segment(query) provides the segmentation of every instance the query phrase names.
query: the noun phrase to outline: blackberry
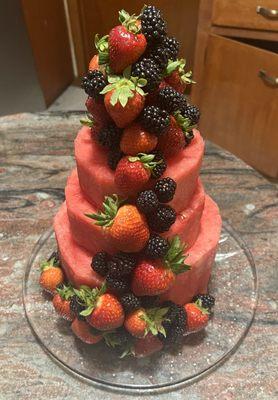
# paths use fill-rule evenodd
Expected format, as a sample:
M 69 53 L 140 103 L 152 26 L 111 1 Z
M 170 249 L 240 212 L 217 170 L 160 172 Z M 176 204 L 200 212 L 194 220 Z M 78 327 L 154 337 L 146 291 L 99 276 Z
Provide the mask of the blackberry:
M 174 326 L 167 330 L 166 333 L 166 338 L 164 338 L 164 340 L 165 344 L 170 345 L 179 344 L 181 343 L 183 338 L 186 331 L 186 326 L 174 325 Z
M 154 192 L 155 192 L 157 196 L 159 201 L 162 203 L 166 203 L 170 202 L 173 198 L 175 193 L 176 187 L 177 186 L 175 181 L 171 178 L 170 177 L 166 177 L 157 181 L 154 188 Z
M 147 190 L 140 192 L 138 196 L 136 201 L 136 205 L 139 210 L 145 214 L 149 214 L 155 211 L 157 208 L 159 204 L 157 196 L 154 192 L 153 190 Z
M 161 177 L 165 171 L 167 167 L 167 164 L 164 158 L 162 153 L 159 151 L 152 151 L 152 154 L 156 154 L 155 155 L 154 161 L 161 161 L 161 163 L 157 164 L 152 170 L 152 178 L 157 179 Z
M 144 296 L 140 297 L 141 304 L 143 308 L 151 308 L 157 306 L 159 298 L 159 296 Z
M 166 50 L 168 54 L 168 58 L 173 61 L 174 61 L 177 59 L 180 47 L 180 44 L 178 40 L 174 37 L 165 37 L 162 43 L 162 45 Z
M 137 264 L 137 260 L 135 256 L 133 254 L 121 252 L 118 252 L 113 258 L 113 265 L 114 275 L 118 276 L 125 276 L 130 274 L 136 266 Z M 109 272 L 113 273 L 111 266 Z
M 210 310 L 212 309 L 215 303 L 215 299 L 212 295 L 206 294 L 199 294 L 195 296 L 194 296 L 192 300 L 192 302 L 197 302 L 195 301 L 200 300 L 201 302 L 201 306 Z
M 160 90 L 158 94 L 158 100 L 160 107 L 164 109 L 170 113 L 183 109 L 185 109 L 186 103 L 185 97 L 170 86 L 166 86 L 166 87 Z
M 186 104 L 180 110 L 181 115 L 185 117 L 190 119 L 190 120 L 193 125 L 198 123 L 200 118 L 200 111 L 198 107 L 194 105 Z
M 160 72 L 162 73 L 162 72 L 166 67 L 168 63 L 169 57 L 167 50 L 162 46 L 164 45 L 158 45 L 150 51 L 149 56 L 159 67 Z
M 108 288 L 113 290 L 117 293 L 123 293 L 128 291 L 129 289 L 129 282 L 126 278 L 122 277 L 119 278 L 114 276 L 114 275 L 109 273 L 111 272 L 109 271 L 106 277 L 106 283 Z
M 83 322 L 86 318 L 84 316 L 80 315 L 81 311 L 85 310 L 86 306 L 79 303 L 79 300 L 77 296 L 75 295 L 71 297 L 70 302 L 70 308 L 73 313 L 79 320 L 83 320 Z
M 53 251 L 47 260 L 47 262 L 48 262 L 53 259 L 55 265 L 59 265 L 60 263 L 60 261 L 58 251 Z
M 190 144 L 194 137 L 194 134 L 192 130 L 185 133 L 185 140 L 186 146 Z
M 132 68 L 131 75 L 135 77 L 147 79 L 147 83 L 144 87 L 144 91 L 149 92 L 153 91 L 158 87 L 162 77 L 160 73 L 160 70 L 154 60 L 150 58 L 144 58 L 134 64 Z
M 121 295 L 120 301 L 124 309 L 125 313 L 128 313 L 132 311 L 141 307 L 141 302 L 139 298 L 137 297 L 132 293 L 127 293 L 122 296 Z
M 165 319 L 166 319 L 163 323 L 164 328 L 165 328 L 167 340 L 171 341 L 171 336 L 177 326 L 179 328 L 183 335 L 186 329 L 186 320 L 187 320 L 185 311 L 183 306 L 178 305 L 171 301 L 165 301 L 162 306 L 164 307 L 168 307 L 169 308 L 167 314 L 165 315 Z
M 167 111 L 166 111 L 155 106 L 148 106 L 144 108 L 144 109 L 141 116 L 141 122 L 143 126 L 146 130 L 159 136 L 165 132 L 170 123 L 170 117 Z
M 118 346 L 122 346 L 126 344 L 130 341 L 131 337 L 131 335 L 126 331 L 124 327 L 121 327 L 117 330 L 116 330 L 114 334 L 116 339 L 117 343 Z
M 144 250 L 144 252 L 149 258 L 154 259 L 159 258 L 163 258 L 166 254 L 169 248 L 169 245 L 167 240 L 156 234 L 151 234 L 151 235 Z
M 114 124 L 110 124 L 99 131 L 97 135 L 97 140 L 100 145 L 109 149 L 113 149 L 113 148 L 118 146 L 120 142 L 121 130 Z
M 95 272 L 96 272 L 102 276 L 104 276 L 107 274 L 108 270 L 108 263 L 109 257 L 107 253 L 103 251 L 96 253 L 92 259 L 91 266 Z
M 82 86 L 87 94 L 91 97 L 95 99 L 97 99 L 101 97 L 100 93 L 104 88 L 107 84 L 107 81 L 102 72 L 101 72 L 97 70 L 92 70 L 94 71 L 89 71 L 83 78 L 82 82 Z
M 124 155 L 122 151 L 121 150 L 117 148 L 116 150 L 110 150 L 109 154 L 108 155 L 108 164 L 111 170 L 116 170 L 117 166 L 119 162 L 123 156 Z
M 151 229 L 156 232 L 160 233 L 168 231 L 173 223 L 175 222 L 176 218 L 176 213 L 174 209 L 168 205 L 160 205 L 155 212 L 148 216 L 148 222 L 150 229 Z
M 144 8 L 140 18 L 141 20 L 141 26 L 142 32 L 146 38 L 147 42 L 152 43 L 162 40 L 166 35 L 166 23 L 163 18 L 160 10 L 159 10 L 154 6 L 148 6 Z

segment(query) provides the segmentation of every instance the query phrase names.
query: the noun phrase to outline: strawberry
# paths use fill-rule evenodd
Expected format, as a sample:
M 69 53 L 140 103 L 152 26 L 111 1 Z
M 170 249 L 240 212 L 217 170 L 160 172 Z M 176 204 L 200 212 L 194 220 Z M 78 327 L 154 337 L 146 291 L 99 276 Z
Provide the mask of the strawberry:
M 165 336 L 166 336 L 165 330 L 162 324 L 165 319 L 165 316 L 168 311 L 168 308 L 161 308 L 155 307 L 157 308 L 152 308 L 145 310 L 141 308 L 134 311 L 127 315 L 125 320 L 124 325 L 126 329 L 132 336 L 140 338 L 145 337 L 150 331 L 153 335 L 157 335 L 160 333 Z
M 91 330 L 90 326 L 87 322 L 79 320 L 77 319 L 79 318 L 75 318 L 71 325 L 71 328 L 73 332 L 79 339 L 85 343 L 90 344 L 95 344 L 102 340 L 102 335 L 98 334 L 94 334 Z
M 158 140 L 156 136 L 148 132 L 138 123 L 135 122 L 130 125 L 124 129 L 122 136 L 121 135 L 120 147 L 123 153 L 128 155 L 135 156 L 139 153 L 150 153 L 156 146 Z
M 99 61 L 98 63 L 99 57 L 98 55 L 94 55 L 90 61 L 89 63 L 88 70 L 100 70 Z
M 185 66 L 186 62 L 184 58 L 179 60 L 173 61 L 170 60 L 167 66 L 166 71 L 165 81 L 177 91 L 182 94 L 184 93 L 187 84 L 194 83 L 196 83 L 191 79 L 192 75 L 192 71 L 186 72 L 185 71 Z
M 160 351 L 163 347 L 163 343 L 159 340 L 157 336 L 155 336 L 150 333 L 148 333 L 144 338 L 138 339 L 135 342 L 133 349 L 133 353 L 135 357 L 140 358 L 149 356 L 156 352 Z
M 119 25 L 115 27 L 110 31 L 108 40 L 109 46 L 109 64 L 114 73 L 119 74 L 127 67 L 137 61 L 144 52 L 146 48 L 147 44 L 145 37 L 140 31 L 141 28 L 135 15 L 129 15 L 125 10 L 119 11 L 119 19 L 122 25 Z
M 122 158 L 118 164 L 116 169 L 115 174 L 114 180 L 116 185 L 123 194 L 128 195 L 134 195 L 134 193 L 139 191 L 143 189 L 146 184 L 149 180 L 152 174 L 152 170 L 160 163 L 154 160 L 156 155 L 150 154 L 140 153 L 136 156 L 127 156 Z
M 124 312 L 121 304 L 116 297 L 112 294 L 106 292 L 106 285 L 104 284 L 100 289 L 96 288 L 92 289 L 86 286 L 81 286 L 79 290 L 75 290 L 75 293 L 80 300 L 86 307 L 83 311 L 80 312 L 80 315 L 85 316 L 88 323 L 95 328 L 99 330 L 104 331 L 115 329 L 119 327 L 123 324 L 124 320 Z
M 165 133 L 159 138 L 159 142 L 157 147 L 165 156 L 165 157 L 169 158 L 174 156 L 186 146 L 186 137 L 190 131 L 194 128 L 189 119 L 184 117 L 178 111 L 175 116 L 170 116 L 170 124 Z
M 90 97 L 88 97 L 85 104 L 89 113 L 94 121 L 96 122 L 94 123 L 100 127 L 108 124 L 111 122 L 111 118 L 107 112 L 103 101 L 101 100 L 96 100 Z
M 202 307 L 202 303 L 199 299 L 194 303 L 189 303 L 184 305 L 184 307 L 187 317 L 187 328 L 188 332 L 194 332 L 198 331 L 202 329 L 207 325 L 209 318 L 209 310 L 206 308 Z
M 100 212 L 97 214 L 85 214 L 90 218 L 96 220 L 95 224 L 108 229 L 111 240 L 118 249 L 125 252 L 138 252 L 144 248 L 149 238 L 150 232 L 145 217 L 138 210 L 136 206 L 127 204 L 123 206 L 117 195 L 113 195 L 113 197 L 106 197 L 103 204 L 104 212 Z
M 65 319 L 71 321 L 74 319 L 74 315 L 71 310 L 70 305 L 70 300 L 74 293 L 72 286 L 63 284 L 61 287 L 57 287 L 52 302 L 55 309 L 58 314 Z
M 106 110 L 119 128 L 123 128 L 125 127 L 135 120 L 142 110 L 144 106 L 145 98 L 145 94 L 142 88 L 146 85 L 146 80 L 142 78 L 135 78 L 130 76 L 131 71 L 131 67 L 129 67 L 123 72 L 123 77 L 117 76 L 109 76 L 108 81 L 109 83 L 100 93 L 105 95 L 104 100 Z
M 64 281 L 64 274 L 62 270 L 59 266 L 55 261 L 55 258 L 53 258 L 48 261 L 42 263 L 41 266 L 41 273 L 39 281 L 40 285 L 42 286 L 44 290 L 53 294 L 55 291 L 57 286 L 63 283 Z
M 181 243 L 179 237 L 175 236 L 169 243 L 169 248 L 166 254 L 162 260 L 142 260 L 135 268 L 133 272 L 131 287 L 133 292 L 136 296 L 152 296 L 159 295 L 167 291 L 173 284 L 175 280 L 175 275 L 187 271 L 190 267 L 184 263 L 186 256 L 184 256 L 184 251 L 185 245 Z

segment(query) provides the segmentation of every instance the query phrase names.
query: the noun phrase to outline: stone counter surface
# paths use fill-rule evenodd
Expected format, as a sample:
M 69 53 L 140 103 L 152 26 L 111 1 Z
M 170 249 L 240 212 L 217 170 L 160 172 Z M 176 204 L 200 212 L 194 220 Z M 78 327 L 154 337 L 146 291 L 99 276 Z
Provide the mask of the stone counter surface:
M 162 394 L 124 395 L 118 392 L 106 391 L 80 380 L 63 370 L 50 359 L 36 341 L 25 318 L 22 302 L 21 287 L 26 262 L 34 245 L 40 236 L 50 225 L 53 217 L 64 198 L 64 188 L 68 174 L 74 165 L 73 152 L 73 141 L 79 127 L 80 113 L 43 113 L 39 114 L 20 114 L 0 118 L 0 144 L 1 148 L 0 169 L 0 207 L 1 229 L 0 238 L 1 254 L 0 286 L 1 300 L 0 338 L 1 342 L 0 365 L 0 399 L 8 400 L 21 399 L 59 400 L 64 399 L 122 399 L 129 398 L 174 400 L 187 399 L 195 400 L 212 399 L 273 399 L 278 397 L 277 355 L 278 343 L 277 314 L 278 210 L 277 188 L 258 173 L 232 155 L 208 142 L 201 176 L 208 192 L 218 202 L 222 215 L 244 239 L 252 252 L 258 269 L 260 292 L 259 302 L 254 322 L 247 336 L 237 351 L 221 366 L 202 380 L 178 390 Z

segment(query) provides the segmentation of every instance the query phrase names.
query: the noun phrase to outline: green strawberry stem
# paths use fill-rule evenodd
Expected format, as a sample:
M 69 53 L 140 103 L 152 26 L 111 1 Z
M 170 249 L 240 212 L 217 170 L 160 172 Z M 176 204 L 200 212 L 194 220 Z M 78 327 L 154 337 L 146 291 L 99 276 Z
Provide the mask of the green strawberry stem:
M 123 10 L 119 11 L 119 20 L 122 25 L 126 27 L 129 32 L 136 34 L 140 33 L 141 28 L 137 24 L 138 18 L 139 17 L 134 14 L 130 15 L 129 13 L 122 9 Z
M 96 221 L 95 224 L 99 226 L 106 227 L 110 227 L 113 223 L 119 209 L 122 204 L 123 204 L 125 200 L 119 198 L 118 195 L 114 194 L 110 197 L 111 196 L 106 196 L 104 201 L 103 204 L 103 211 L 99 211 L 98 213 L 89 214 L 91 213 L 84 214 L 88 217 Z
M 147 84 L 146 79 L 134 77 L 130 77 L 131 67 L 129 67 L 123 71 L 123 76 L 112 75 L 108 76 L 108 80 L 109 84 L 99 93 L 104 94 L 113 91 L 110 101 L 111 105 L 114 106 L 119 102 L 123 108 L 127 105 L 129 99 L 134 97 L 135 93 L 139 93 L 142 96 L 146 96 L 142 88 Z
M 80 118 L 80 122 L 83 126 L 87 126 L 91 128 L 95 125 L 95 123 L 93 119 L 90 115 L 87 115 L 87 118 L 81 119 Z
M 73 289 L 74 293 L 78 298 L 80 301 L 80 303 L 86 307 L 81 313 L 80 311 L 80 315 L 85 316 L 89 316 L 93 311 L 95 309 L 98 298 L 106 292 L 106 285 L 105 283 L 100 287 L 102 288 L 93 288 L 93 289 L 87 286 L 83 285 L 78 289 Z
M 163 326 L 163 322 L 167 321 L 168 319 L 164 318 L 167 313 L 169 309 L 168 307 L 161 308 L 157 307 L 153 308 L 152 308 L 145 310 L 145 314 L 139 318 L 146 322 L 147 326 L 145 330 L 144 336 L 146 336 L 150 331 L 155 337 L 159 333 L 161 333 L 165 338 L 166 336 L 166 332 L 164 327 Z
M 100 38 L 98 34 L 96 34 L 95 37 L 95 46 L 98 52 L 99 57 L 98 61 L 99 65 L 109 64 L 109 50 L 108 39 L 108 35 L 106 35 Z
M 199 310 L 204 314 L 205 314 L 209 315 L 210 313 L 209 309 L 206 308 L 202 306 L 202 303 L 201 299 L 199 299 L 194 303 Z
M 192 123 L 190 119 L 185 117 L 182 115 L 181 115 L 180 111 L 178 111 L 174 113 L 174 116 L 177 122 L 181 128 L 186 137 L 188 133 L 192 131 L 193 128 L 196 128 L 197 125 Z
M 60 287 L 56 288 L 57 293 L 65 300 L 69 300 L 75 293 L 74 294 L 74 290 L 71 284 L 68 285 L 64 284 Z
M 177 70 L 182 81 L 183 82 L 187 84 L 196 83 L 196 82 L 192 80 L 192 71 L 185 72 L 186 59 L 180 59 L 175 61 L 169 60 L 168 64 L 166 68 L 164 76 L 168 76 L 172 74 L 175 70 Z
M 127 159 L 131 162 L 137 162 L 137 161 L 141 162 L 146 170 L 149 170 L 153 175 L 153 171 L 155 167 L 163 162 L 163 160 L 155 161 L 154 160 L 156 156 L 152 154 L 138 153 L 137 156 L 131 156 Z
M 54 267 L 58 268 L 60 267 L 58 263 L 55 262 L 55 257 L 54 257 L 49 260 L 50 261 L 45 261 L 41 262 L 40 267 L 41 272 L 46 271 L 46 270 Z
M 187 257 L 187 255 L 184 255 L 185 245 L 186 244 L 182 243 L 178 235 L 175 235 L 169 242 L 169 249 L 164 258 L 163 261 L 166 267 L 169 268 L 176 274 L 182 273 L 190 269 L 189 265 L 185 264 L 185 260 Z

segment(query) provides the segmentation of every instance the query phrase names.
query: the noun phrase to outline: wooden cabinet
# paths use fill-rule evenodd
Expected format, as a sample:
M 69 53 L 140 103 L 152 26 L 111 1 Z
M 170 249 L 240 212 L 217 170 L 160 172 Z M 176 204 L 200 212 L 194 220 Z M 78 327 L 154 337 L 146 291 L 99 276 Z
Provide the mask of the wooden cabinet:
M 275 51 L 278 41 L 278 20 L 270 20 L 264 25 L 256 21 L 255 16 L 247 15 L 251 8 L 256 7 L 259 2 L 251 0 L 239 0 L 231 2 L 224 0 L 206 1 L 201 1 L 204 7 L 200 12 L 194 68 L 194 76 L 197 82 L 192 91 L 192 102 L 199 105 L 201 109 L 200 128 L 204 136 L 237 155 L 249 164 L 260 171 L 272 177 L 278 178 L 278 56 Z M 278 2 L 262 0 L 260 4 L 266 7 L 278 7 Z M 215 23 L 222 25 L 220 32 Z M 271 34 L 267 41 L 265 34 Z M 265 29 L 262 33 L 259 29 Z

